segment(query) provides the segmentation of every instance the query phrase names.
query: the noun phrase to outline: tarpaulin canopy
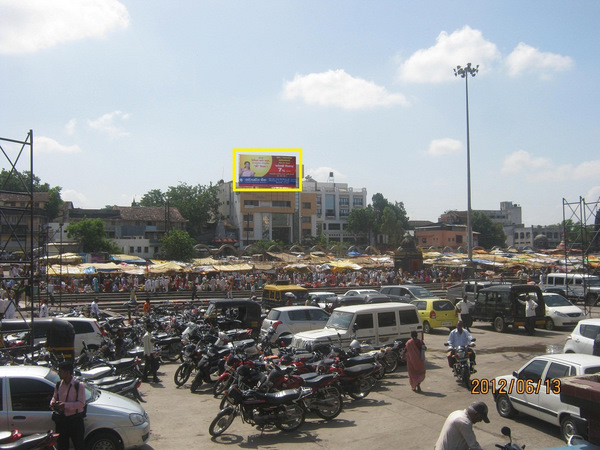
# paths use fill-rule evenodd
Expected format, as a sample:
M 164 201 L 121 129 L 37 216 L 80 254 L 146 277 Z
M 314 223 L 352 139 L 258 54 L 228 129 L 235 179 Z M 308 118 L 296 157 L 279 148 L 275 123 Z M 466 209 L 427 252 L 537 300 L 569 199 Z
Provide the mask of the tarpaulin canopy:
M 50 276 L 82 276 L 86 275 L 79 266 L 59 265 L 52 265 L 47 268 L 47 274 Z
M 110 254 L 109 259 L 118 263 L 120 262 L 124 262 L 130 264 L 146 264 L 146 260 L 142 258 L 136 256 L 124 254 L 114 254 L 116 255 L 111 255 Z
M 147 266 L 147 272 L 151 274 L 161 274 L 173 272 L 179 272 L 183 270 L 183 266 L 174 262 L 164 262 Z
M 213 267 L 217 270 L 221 272 L 243 272 L 252 271 L 253 267 L 249 264 L 245 263 L 240 263 L 242 264 L 228 264 L 214 265 Z
M 84 263 L 79 265 L 83 272 L 87 274 L 92 274 L 98 272 L 113 272 L 122 271 L 122 266 L 119 265 L 112 262 L 107 263 Z
M 290 264 L 283 267 L 283 269 L 290 272 L 305 273 L 312 273 L 312 272 L 311 268 L 307 265 L 305 264 L 297 263 L 295 264 Z
M 44 260 L 49 263 L 76 264 L 82 263 L 82 258 L 79 254 L 73 253 L 64 253 L 61 255 L 55 255 L 39 258 L 42 260 Z

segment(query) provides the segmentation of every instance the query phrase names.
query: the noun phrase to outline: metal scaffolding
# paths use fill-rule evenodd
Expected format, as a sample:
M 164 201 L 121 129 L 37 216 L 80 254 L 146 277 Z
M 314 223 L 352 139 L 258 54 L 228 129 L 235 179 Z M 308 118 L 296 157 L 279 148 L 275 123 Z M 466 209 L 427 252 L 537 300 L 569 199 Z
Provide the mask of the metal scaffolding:
M 595 273 L 589 263 L 589 255 L 596 253 L 600 250 L 600 198 L 594 202 L 588 202 L 581 196 L 577 202 L 569 202 L 563 198 L 563 224 L 565 271 L 569 262 L 568 253 L 570 248 L 581 249 L 581 265 L 583 273 L 590 275 Z M 591 297 L 588 290 L 588 284 L 584 278 L 583 282 L 584 302 L 586 316 L 597 299 L 590 301 Z M 567 230 L 567 224 L 569 221 L 576 227 L 571 230 Z

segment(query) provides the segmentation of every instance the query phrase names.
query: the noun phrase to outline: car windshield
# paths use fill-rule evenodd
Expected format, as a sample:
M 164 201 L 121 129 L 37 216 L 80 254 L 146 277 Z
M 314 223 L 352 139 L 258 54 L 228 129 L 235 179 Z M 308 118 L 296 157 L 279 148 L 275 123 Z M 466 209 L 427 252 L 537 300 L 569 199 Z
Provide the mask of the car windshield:
M 418 286 L 412 286 L 407 289 L 417 298 L 431 298 L 436 297 L 434 294 L 425 288 Z
M 553 307 L 568 306 L 572 306 L 572 303 L 567 300 L 567 299 L 560 295 L 547 295 L 549 296 L 544 296 L 544 299 L 546 306 Z
M 326 325 L 327 328 L 342 329 L 346 330 L 350 328 L 349 327 L 354 314 L 349 312 L 342 312 L 334 310 L 329 319 Z

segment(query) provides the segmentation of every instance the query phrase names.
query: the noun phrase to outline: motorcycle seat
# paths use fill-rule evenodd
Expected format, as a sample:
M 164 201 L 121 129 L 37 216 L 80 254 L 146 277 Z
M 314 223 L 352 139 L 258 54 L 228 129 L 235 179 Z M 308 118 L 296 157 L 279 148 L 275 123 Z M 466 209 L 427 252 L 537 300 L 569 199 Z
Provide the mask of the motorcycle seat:
M 337 374 L 323 374 L 325 375 L 321 375 L 308 379 L 304 378 L 304 385 L 307 387 L 313 388 L 317 387 L 322 384 L 325 380 L 330 380 L 337 377 Z
M 361 364 L 354 366 L 345 368 L 345 372 L 347 376 L 352 376 L 354 377 L 373 372 L 375 368 L 375 364 Z
M 117 360 L 109 361 L 108 360 L 108 364 L 114 366 L 117 370 L 120 369 L 135 365 L 135 358 L 122 358 Z
M 156 339 L 155 343 L 161 346 L 177 343 L 181 341 L 181 337 L 177 336 L 167 336 L 165 337 Z
M 287 389 L 289 390 L 284 390 L 273 393 L 263 393 L 257 392 L 256 395 L 257 397 L 265 400 L 269 403 L 274 404 L 285 404 L 297 399 L 302 391 L 299 389 Z
M 343 361 L 344 366 L 346 367 L 350 367 L 362 364 L 371 364 L 377 361 L 373 355 L 361 355 L 355 357 L 347 358 L 347 359 Z
M 308 373 L 300 374 L 299 376 L 305 380 L 311 380 L 315 378 L 320 376 L 318 373 L 314 372 L 310 372 Z
M 102 378 L 107 375 L 112 373 L 112 368 L 109 366 L 100 366 L 85 370 L 80 370 L 80 376 L 85 379 L 90 380 Z

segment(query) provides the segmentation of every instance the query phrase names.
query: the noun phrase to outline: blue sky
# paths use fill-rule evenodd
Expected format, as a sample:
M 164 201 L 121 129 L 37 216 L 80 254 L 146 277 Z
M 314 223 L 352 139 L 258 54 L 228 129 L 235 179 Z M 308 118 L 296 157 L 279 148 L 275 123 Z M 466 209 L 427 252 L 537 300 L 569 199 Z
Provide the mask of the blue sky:
M 479 64 L 479 74 L 469 82 L 473 209 L 498 209 L 501 201 L 512 201 L 522 206 L 525 225 L 552 224 L 562 221 L 563 200 L 597 202 L 600 195 L 599 117 L 600 43 L 600 1 L 330 1 L 319 0 L 231 1 L 0 0 L 0 137 L 23 140 L 30 129 L 34 129 L 34 172 L 45 182 L 62 187 L 63 198 L 85 209 L 128 204 L 153 188 L 164 190 L 179 183 L 202 184 L 231 179 L 233 148 L 302 148 L 305 173 L 322 182 L 333 172 L 335 181 L 367 189 L 369 198 L 378 191 L 391 201 L 403 201 L 410 219 L 435 221 L 446 210 L 466 210 L 466 146 L 465 81 L 453 75 L 455 65 Z

